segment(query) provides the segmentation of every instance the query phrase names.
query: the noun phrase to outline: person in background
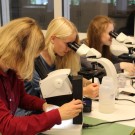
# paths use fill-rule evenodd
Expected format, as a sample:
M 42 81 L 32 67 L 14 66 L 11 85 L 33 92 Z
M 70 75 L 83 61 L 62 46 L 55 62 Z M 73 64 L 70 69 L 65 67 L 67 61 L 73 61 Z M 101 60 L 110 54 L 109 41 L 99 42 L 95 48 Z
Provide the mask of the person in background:
M 114 23 L 112 19 L 106 16 L 101 15 L 94 17 L 94 18 L 89 24 L 87 31 L 87 38 L 82 40 L 81 43 L 83 43 L 87 45 L 92 48 L 94 48 L 102 54 L 102 57 L 104 57 L 110 60 L 114 63 L 114 67 L 115 66 L 118 73 L 122 72 L 124 70 L 130 73 L 130 75 L 133 75 L 135 72 L 135 68 L 134 64 L 131 63 L 127 61 L 128 62 L 124 62 L 124 60 L 125 59 L 121 60 L 117 57 L 111 54 L 110 50 L 110 46 L 112 42 L 112 37 L 108 34 L 112 31 L 114 31 Z M 82 57 L 81 60 L 83 66 L 86 67 L 91 65 L 92 64 Z
M 125 27 L 120 28 L 117 32 L 119 33 L 122 32 L 127 35 L 130 36 L 134 36 L 134 31 L 135 23 L 134 25 L 135 21 L 134 23 L 135 14 L 135 10 L 132 10 L 127 18 L 126 24 Z
M 47 103 L 42 99 L 35 96 L 30 95 L 25 92 L 24 84 L 24 80 L 31 80 L 33 74 L 34 66 L 34 60 L 44 48 L 44 36 L 36 22 L 31 18 L 26 17 L 13 20 L 6 25 L 0 28 L 0 34 L 0 133 L 3 135 L 34 135 L 42 131 L 47 130 L 51 128 L 56 124 L 61 124 L 62 120 L 70 119 L 76 117 L 81 111 L 83 106 L 81 100 L 74 100 L 56 109 L 46 112 Z M 18 107 L 23 108 L 27 110 L 42 110 L 42 113 L 37 115 L 25 116 L 19 117 L 15 116 L 15 112 Z

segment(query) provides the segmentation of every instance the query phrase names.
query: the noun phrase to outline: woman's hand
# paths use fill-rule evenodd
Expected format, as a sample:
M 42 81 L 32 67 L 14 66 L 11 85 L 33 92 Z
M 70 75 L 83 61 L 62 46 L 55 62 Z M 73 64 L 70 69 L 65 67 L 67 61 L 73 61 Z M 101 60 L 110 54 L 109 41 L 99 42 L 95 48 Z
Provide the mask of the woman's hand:
M 81 100 L 75 100 L 73 99 L 72 101 L 63 105 L 59 108 L 58 109 L 62 120 L 72 119 L 73 118 L 79 115 L 80 112 L 82 111 L 83 105 Z
M 46 112 L 47 107 L 49 107 L 51 105 L 46 103 L 48 102 L 45 102 L 42 107 L 43 111 Z
M 83 95 L 90 98 L 94 98 L 98 96 L 99 94 L 99 85 L 96 83 L 92 83 L 90 84 L 85 87 L 83 87 Z
M 125 62 L 121 62 L 120 64 L 120 68 L 126 71 L 127 73 L 128 71 L 128 75 L 132 76 L 135 75 L 135 65 L 133 63 Z

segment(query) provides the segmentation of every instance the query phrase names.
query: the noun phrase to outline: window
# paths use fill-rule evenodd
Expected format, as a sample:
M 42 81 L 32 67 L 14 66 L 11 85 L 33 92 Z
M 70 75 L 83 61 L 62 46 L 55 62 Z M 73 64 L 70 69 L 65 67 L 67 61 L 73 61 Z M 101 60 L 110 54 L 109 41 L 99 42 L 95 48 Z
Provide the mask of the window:
M 27 17 L 25 16 L 30 17 L 36 19 L 41 27 L 41 28 L 46 29 L 49 23 L 54 17 L 54 0 L 17 0 L 19 1 L 14 0 L 10 0 L 9 6 L 10 12 L 10 20 L 15 19 L 21 17 Z
M 132 10 L 135 10 L 135 0 L 63 0 L 64 3 L 68 3 L 68 7 L 67 4 L 64 4 L 64 9 L 68 9 L 63 11 L 66 12 L 68 12 L 68 14 L 64 13 L 64 15 L 72 21 L 77 27 L 80 33 L 81 32 L 86 32 L 88 25 L 90 21 L 94 16 L 99 15 L 106 15 L 110 17 L 115 21 L 116 25 L 115 30 L 116 28 L 116 32 L 120 27 L 124 27 L 126 24 L 127 19 L 129 15 Z
M 3 22 L 2 21 L 2 9 L 1 0 L 0 3 L 0 26 L 1 26 Z
M 81 32 L 86 33 L 87 28 L 90 21 L 94 16 L 99 15 L 106 15 L 110 17 L 115 20 L 116 25 L 115 30 L 116 28 L 116 32 L 120 27 L 124 27 L 126 24 L 127 19 L 129 15 L 132 10 L 135 10 L 135 0 L 0 0 L 2 7 L 2 20 L 2 24 L 4 24 L 8 22 L 13 19 L 26 16 L 31 17 L 37 20 L 40 25 L 42 29 L 46 29 L 50 21 L 55 17 L 60 16 L 64 16 L 71 20 L 77 27 L 80 33 Z
M 39 5 L 47 5 L 48 4 L 48 0 L 31 0 L 30 3 L 30 4 Z

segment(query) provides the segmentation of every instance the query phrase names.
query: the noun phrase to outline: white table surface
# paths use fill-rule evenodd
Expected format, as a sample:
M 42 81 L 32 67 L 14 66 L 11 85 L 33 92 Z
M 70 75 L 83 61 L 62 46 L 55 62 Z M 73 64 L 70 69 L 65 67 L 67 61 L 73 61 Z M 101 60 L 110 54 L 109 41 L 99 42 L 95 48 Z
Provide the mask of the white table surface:
M 97 118 L 108 121 L 113 121 L 117 120 L 130 119 L 135 118 L 135 103 L 133 103 L 129 101 L 117 100 L 119 101 L 115 101 L 115 109 L 113 113 L 109 114 L 100 113 L 98 109 L 99 102 L 97 101 L 93 101 L 92 104 L 92 109 L 91 113 L 84 113 L 84 115 L 91 117 Z M 130 93 L 135 93 L 135 89 L 130 85 L 130 81 L 128 78 L 126 84 L 125 88 L 121 88 L 120 87 L 119 92 L 123 91 L 132 92 Z M 128 95 L 119 94 L 119 99 L 129 99 L 135 102 L 135 96 L 126 96 Z M 135 127 L 135 120 L 131 120 L 133 121 L 119 122 L 120 123 L 126 125 L 132 126 Z
M 109 114 L 100 113 L 98 109 L 98 106 L 99 102 L 97 101 L 93 101 L 92 104 L 92 111 L 89 113 L 83 113 L 84 116 L 87 116 L 100 119 L 102 120 L 111 121 L 126 119 L 128 119 L 135 118 L 135 103 L 129 102 L 131 101 L 116 101 L 115 104 L 115 111 L 113 113 Z M 52 128 L 52 129 L 45 132 L 41 132 L 44 134 L 49 134 L 49 135 L 53 134 L 58 135 L 69 135 L 74 134 L 81 135 L 82 129 L 82 125 L 74 125 L 72 124 L 72 120 L 66 120 L 68 121 L 63 121 L 61 125 L 57 125 Z M 125 88 L 121 88 L 120 87 L 119 92 L 123 91 L 132 92 L 130 93 L 135 93 L 135 89 L 130 85 L 130 79 L 127 79 L 126 85 Z M 132 97 L 130 96 L 120 94 L 118 98 L 123 99 L 129 99 L 135 101 L 135 96 Z M 135 120 L 132 121 L 120 122 L 119 123 L 130 126 L 135 127 Z

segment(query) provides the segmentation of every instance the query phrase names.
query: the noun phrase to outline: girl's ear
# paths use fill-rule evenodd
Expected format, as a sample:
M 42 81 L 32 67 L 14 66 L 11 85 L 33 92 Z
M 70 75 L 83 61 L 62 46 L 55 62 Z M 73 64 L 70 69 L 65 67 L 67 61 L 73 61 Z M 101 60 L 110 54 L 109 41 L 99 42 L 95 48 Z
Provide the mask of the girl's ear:
M 54 41 L 56 37 L 55 36 L 51 36 L 51 43 L 54 44 Z

